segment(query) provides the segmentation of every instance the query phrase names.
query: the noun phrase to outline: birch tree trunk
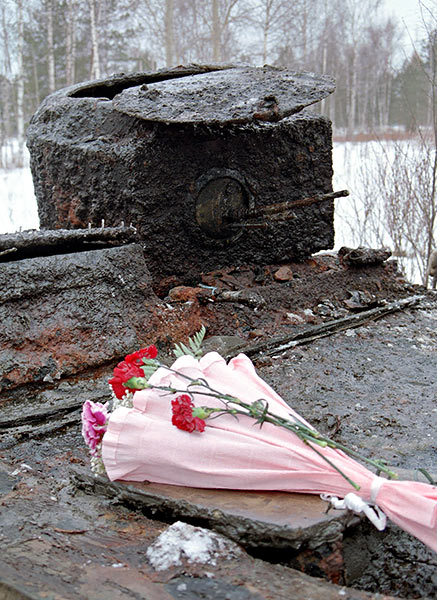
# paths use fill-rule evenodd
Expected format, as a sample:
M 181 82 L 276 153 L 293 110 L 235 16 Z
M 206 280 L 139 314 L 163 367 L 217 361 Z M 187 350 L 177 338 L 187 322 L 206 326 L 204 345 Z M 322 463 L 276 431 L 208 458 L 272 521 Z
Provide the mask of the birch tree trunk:
M 273 0 L 266 0 L 265 7 L 264 21 L 263 28 L 263 64 L 267 64 L 268 48 L 269 37 L 271 22 L 271 12 Z
M 307 1 L 303 0 L 302 7 L 302 54 L 303 66 L 306 67 L 308 59 L 308 14 Z
M 390 106 L 390 102 L 392 94 L 392 85 L 393 79 L 389 70 L 388 69 L 385 77 L 384 88 L 383 108 L 382 109 L 381 124 L 384 128 L 388 127 L 389 122 Z
M 166 66 L 170 67 L 172 65 L 174 57 L 174 0 L 166 0 L 165 3 L 165 46 Z
M 326 39 L 323 40 L 322 59 L 322 68 L 321 70 L 322 74 L 326 74 L 327 56 L 327 43 Z M 325 114 L 327 105 L 326 98 L 323 98 L 320 103 L 320 112 L 323 116 Z
M 36 59 L 34 53 L 32 56 L 32 68 L 33 72 L 34 90 L 35 101 L 36 105 L 39 105 L 41 100 L 40 99 L 40 93 L 38 77 L 37 68 L 37 64 Z
M 350 64 L 350 75 L 349 79 L 350 83 L 349 98 L 349 105 L 347 108 L 347 126 L 348 136 L 352 135 L 354 131 L 355 125 L 356 106 L 357 94 L 357 57 L 355 48 L 352 48 L 352 54 Z
M 17 92 L 16 118 L 17 124 L 17 136 L 22 147 L 24 143 L 24 113 L 23 109 L 24 95 L 24 73 L 23 58 L 24 36 L 23 8 L 23 4 L 22 0 L 16 0 L 17 12 L 17 54 L 16 58 L 17 70 L 16 86 Z
M 373 92 L 370 92 L 371 85 L 369 80 L 369 76 L 368 72 L 364 72 L 364 81 L 362 82 L 361 91 L 357 98 L 358 108 L 358 117 L 360 129 L 361 131 L 365 131 L 367 126 L 368 108 L 370 104 L 373 108 L 372 113 L 374 114 L 369 114 L 369 123 L 372 119 L 371 127 L 375 126 L 377 115 L 375 114 L 376 110 L 376 86 L 373 80 Z
M 10 118 L 11 112 L 10 108 L 11 100 L 11 85 L 9 77 L 11 72 L 11 65 L 9 47 L 9 30 L 7 26 L 5 13 L 6 9 L 2 4 L 1 11 L 2 41 L 3 41 L 3 57 L 2 72 L 5 76 L 0 79 L 0 100 L 3 111 L 3 118 L 0 124 L 0 146 L 5 146 L 8 140 L 11 136 L 11 123 Z M 5 152 L 4 160 L 6 162 L 2 163 L 3 155 L 0 153 L 0 167 L 6 166 L 7 161 Z
M 429 82 L 430 86 L 430 99 L 432 131 L 431 151 L 432 173 L 430 196 L 429 220 L 428 233 L 428 242 L 426 250 L 426 264 L 428 264 L 432 251 L 436 249 L 437 229 L 437 30 L 434 30 L 429 36 L 430 54 L 429 58 L 430 68 Z
M 75 0 L 67 0 L 67 11 L 66 34 L 66 85 L 69 86 L 73 84 L 75 80 L 75 69 L 76 47 L 76 29 Z
M 7 162 L 7 154 L 8 140 L 11 136 L 10 109 L 11 102 L 10 101 L 10 81 L 6 78 L 2 78 L 0 81 L 0 101 L 3 108 L 4 117 L 0 123 L 0 148 L 5 148 L 4 152 L 0 153 L 0 167 L 4 168 L 8 166 Z
M 221 27 L 219 15 L 219 0 L 212 0 L 212 27 L 211 34 L 212 56 L 213 62 L 219 62 L 221 58 Z
M 91 39 L 92 45 L 92 53 L 91 74 L 90 72 L 91 77 L 96 79 L 100 78 L 100 70 L 99 49 L 99 45 L 97 25 L 97 16 L 98 0 L 88 0 L 90 12 Z
M 53 30 L 54 26 L 53 21 L 53 4 L 52 0 L 46 0 L 47 33 L 47 50 L 48 72 L 48 83 L 49 93 L 54 92 L 56 88 L 55 75 L 55 64 L 54 41 L 54 34 Z
M 2 4 L 1 9 L 1 13 L 3 52 L 3 65 L 2 73 L 6 76 L 10 75 L 11 69 L 11 63 L 9 47 L 9 29 L 6 20 L 6 8 L 4 4 Z

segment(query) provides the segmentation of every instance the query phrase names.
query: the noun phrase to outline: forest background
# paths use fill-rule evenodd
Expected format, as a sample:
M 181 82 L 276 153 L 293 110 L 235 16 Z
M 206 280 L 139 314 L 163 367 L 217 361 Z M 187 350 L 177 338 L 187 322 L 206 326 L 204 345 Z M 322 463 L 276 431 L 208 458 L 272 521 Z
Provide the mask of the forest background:
M 114 73 L 153 70 L 161 67 L 192 63 L 270 64 L 332 75 L 338 84 L 336 92 L 313 108 L 332 120 L 335 140 L 344 142 L 373 141 L 356 147 L 349 165 L 355 179 L 354 194 L 346 206 L 342 200 L 338 211 L 355 244 L 389 245 L 409 276 L 424 281 L 427 261 L 437 239 L 437 67 L 437 0 L 411 0 L 420 15 L 421 35 L 412 40 L 407 53 L 402 40 L 409 35 L 400 19 L 387 14 L 383 0 L 26 0 L 0 0 L 0 169 L 20 168 L 23 157 L 22 149 L 27 123 L 45 96 L 58 89 L 80 81 L 105 77 Z M 348 143 L 342 146 L 342 163 L 347 163 Z

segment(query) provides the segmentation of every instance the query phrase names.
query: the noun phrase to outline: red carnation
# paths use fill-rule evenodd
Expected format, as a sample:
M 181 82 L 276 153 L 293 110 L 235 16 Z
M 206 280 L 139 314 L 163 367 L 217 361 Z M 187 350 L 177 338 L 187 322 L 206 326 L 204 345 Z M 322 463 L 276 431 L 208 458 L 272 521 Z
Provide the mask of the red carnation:
M 174 400 L 172 402 L 172 409 L 173 413 L 172 420 L 172 424 L 176 426 L 179 429 L 190 432 L 198 431 L 199 432 L 203 432 L 205 428 L 205 421 L 198 417 L 193 417 L 192 410 L 193 412 L 194 405 L 191 399 L 188 395 L 184 394 L 179 396 Z
M 144 377 L 144 373 L 136 363 L 123 361 L 119 363 L 113 372 L 114 374 L 113 378 L 109 380 L 109 382 L 117 398 L 121 399 L 127 391 L 137 391 L 126 387 L 123 384 L 133 377 Z
M 139 350 L 133 353 L 126 356 L 125 358 L 125 362 L 132 363 L 139 365 L 143 364 L 142 358 L 152 359 L 156 358 L 158 352 L 156 346 L 150 344 L 150 346 Z

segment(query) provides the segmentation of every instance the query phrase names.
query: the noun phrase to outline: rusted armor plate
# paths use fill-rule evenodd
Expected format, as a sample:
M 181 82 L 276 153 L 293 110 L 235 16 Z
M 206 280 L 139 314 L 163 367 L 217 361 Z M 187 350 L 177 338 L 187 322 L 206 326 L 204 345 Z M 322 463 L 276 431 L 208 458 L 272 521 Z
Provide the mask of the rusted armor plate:
M 73 468 L 73 480 L 78 488 L 111 497 L 115 495 L 128 504 L 135 505 L 146 513 L 160 514 L 166 520 L 177 520 L 195 519 L 199 523 L 205 522 L 228 537 L 248 547 L 255 547 L 275 541 L 278 546 L 301 547 L 304 541 L 317 540 L 318 545 L 331 541 L 335 529 L 335 539 L 340 538 L 344 529 L 357 524 L 360 520 L 350 512 L 341 510 L 326 512 L 327 504 L 315 495 L 275 491 L 261 492 L 257 491 L 195 488 L 146 482 L 110 482 L 104 477 L 97 477 L 81 468 Z
M 295 72 L 277 67 L 266 66 L 262 67 L 239 67 L 146 84 L 125 89 L 113 98 L 113 106 L 119 111 L 145 120 L 172 123 L 205 123 L 210 124 L 247 123 L 255 121 L 264 121 L 275 122 L 323 99 L 334 91 L 335 83 L 331 77 L 307 72 Z
M 53 93 L 57 96 L 66 94 L 73 98 L 89 98 L 93 97 L 102 99 L 106 98 L 111 99 L 118 94 L 124 89 L 133 86 L 153 83 L 214 71 L 232 68 L 235 65 L 217 64 L 190 64 L 186 65 L 179 65 L 174 67 L 161 69 L 154 71 L 115 74 L 107 78 L 91 81 L 82 82 Z

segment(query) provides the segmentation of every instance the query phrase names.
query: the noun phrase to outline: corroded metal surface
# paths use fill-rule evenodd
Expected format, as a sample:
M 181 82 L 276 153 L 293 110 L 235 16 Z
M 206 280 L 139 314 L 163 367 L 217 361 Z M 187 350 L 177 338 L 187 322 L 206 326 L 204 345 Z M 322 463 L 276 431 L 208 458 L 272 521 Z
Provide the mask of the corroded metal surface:
M 331 77 L 305 72 L 295 72 L 277 67 L 265 66 L 263 67 L 242 67 L 185 77 L 181 80 L 170 80 L 128 88 L 113 98 L 114 107 L 119 111 L 144 120 L 171 123 L 197 123 L 214 124 L 247 123 L 254 121 L 277 121 L 323 99 L 335 90 L 335 82 Z
M 189 64 L 168 68 L 164 68 L 154 71 L 115 74 L 110 77 L 78 83 L 67 89 L 70 96 L 75 98 L 92 97 L 102 99 L 111 99 L 125 89 L 129 87 L 152 84 L 158 82 L 222 70 L 233 68 L 233 65 L 219 64 Z M 51 96 L 63 95 L 64 90 L 60 90 Z
M 127 351 L 143 342 L 150 336 L 154 321 L 151 315 L 156 297 L 152 292 L 150 277 L 140 245 L 134 245 L 50 256 L 41 256 L 1 264 L 0 285 L 2 291 L 0 301 L 0 390 L 32 382 L 50 382 L 118 358 L 122 347 Z
M 14 233 L 0 234 L 0 262 L 6 262 L 37 257 L 59 254 L 66 254 L 88 250 L 118 246 L 137 241 L 135 228 L 123 227 L 105 228 L 102 224 L 101 228 L 89 228 L 82 230 L 30 230 Z
M 344 530 L 357 523 L 358 519 L 346 511 L 326 512 L 326 503 L 316 496 L 278 492 L 254 492 L 202 489 L 150 483 L 122 482 L 110 482 L 105 478 L 96 478 L 85 471 L 75 471 L 75 483 L 82 489 L 103 494 L 121 503 L 132 506 L 148 514 L 160 514 L 168 518 L 187 519 L 206 524 L 248 548 L 272 547 L 289 549 L 290 554 L 307 546 L 313 549 L 320 547 L 331 547 L 342 539 Z M 341 571 L 341 558 L 339 557 L 337 568 Z
M 58 455 L 46 444 L 44 460 L 41 452 L 27 457 L 27 465 L 17 463 L 16 469 L 4 463 L 0 463 L 0 505 L 8 509 L 0 511 L 0 597 L 41 600 L 48 598 L 55 600 L 106 600 L 110 598 L 133 598 L 151 600 L 191 600 L 195 598 L 228 598 L 232 600 L 290 600 L 290 589 L 295 600 L 336 600 L 340 597 L 349 600 L 381 600 L 390 598 L 337 586 L 283 566 L 270 564 L 250 556 L 242 550 L 237 557 L 204 564 L 185 560 L 181 564 L 158 572 L 146 560 L 146 550 L 167 527 L 164 523 L 130 511 L 97 495 L 87 495 L 72 489 L 65 482 L 69 463 L 80 461 L 77 450 L 72 452 L 69 446 L 69 436 L 59 436 L 55 444 Z M 21 460 L 26 453 L 22 447 L 17 450 Z M 325 566 L 330 558 L 324 555 Z
M 286 556 L 286 562 L 317 576 L 344 572 L 347 583 L 374 591 L 373 595 L 355 589 L 341 588 L 279 565 L 269 564 L 243 554 L 239 559 L 212 566 L 184 564 L 174 570 L 157 573 L 145 562 L 146 549 L 167 526 L 157 516 L 174 521 L 169 494 L 157 493 L 151 514 L 160 500 L 162 513 L 155 512 L 155 519 L 148 519 L 138 507 L 134 490 L 124 496 L 113 489 L 113 495 L 96 493 L 86 494 L 71 485 L 71 471 L 80 464 L 85 470 L 87 459 L 80 433 L 80 399 L 106 400 L 107 388 L 105 377 L 96 382 L 95 374 L 42 384 L 39 392 L 29 388 L 10 390 L 11 401 L 2 406 L 0 461 L 0 594 L 21 598 L 108 598 L 187 599 L 201 595 L 247 599 L 269 598 L 306 600 L 313 598 L 319 600 L 380 598 L 382 593 L 394 593 L 401 597 L 435 597 L 436 556 L 428 548 L 391 524 L 383 533 L 363 524 L 346 532 L 335 546 L 304 547 L 291 558 L 287 547 L 274 548 L 285 538 L 273 537 L 271 548 L 260 546 L 257 555 L 272 562 Z M 429 375 L 435 368 L 435 342 L 436 296 L 429 293 L 430 302 L 413 311 L 399 313 L 354 331 L 354 335 L 340 334 L 289 351 L 278 360 L 259 360 L 260 373 L 292 406 L 324 432 L 356 447 L 371 457 L 384 458 L 396 466 L 426 466 L 431 472 L 436 453 L 433 440 L 435 383 Z M 188 493 L 188 503 L 182 496 L 176 501 L 185 515 L 196 497 L 197 513 L 191 513 L 193 521 L 206 515 L 203 526 L 219 522 L 227 513 L 232 524 L 247 523 L 240 531 L 247 538 L 248 522 L 253 522 L 252 542 L 263 523 L 251 507 L 218 497 L 217 514 L 203 491 Z M 262 503 L 257 509 L 264 519 L 277 519 L 276 531 L 286 530 L 274 505 Z M 303 306 L 313 307 L 319 296 L 316 292 Z M 418 400 L 424 419 L 417 419 Z
M 302 199 L 321 196 L 332 192 L 332 136 L 330 120 L 305 110 L 284 116 L 332 91 L 333 83 L 327 78 L 310 75 L 293 75 L 278 69 L 245 70 L 196 66 L 155 73 L 133 74 L 79 84 L 56 92 L 46 98 L 32 119 L 27 133 L 41 228 L 86 228 L 89 222 L 97 227 L 103 219 L 108 227 L 133 223 L 147 250 L 147 263 L 155 283 L 161 278 L 174 275 L 189 283 L 201 273 L 221 266 L 248 263 L 262 264 L 305 258 L 316 251 L 334 247 L 333 197 L 308 206 L 298 205 Z M 226 122 L 227 116 L 210 123 L 202 116 L 199 122 L 167 123 L 165 119 L 150 121 L 117 110 L 119 100 L 146 85 L 146 90 L 162 88 L 183 91 L 186 81 L 204 81 L 205 97 L 218 92 L 208 91 L 208 77 L 214 77 L 229 88 L 231 94 L 241 95 L 244 106 L 256 96 L 264 106 L 252 107 L 241 123 Z M 251 213 L 262 214 L 265 207 L 291 202 L 287 220 L 270 220 L 265 228 L 240 227 Z M 254 72 L 260 74 L 261 88 L 252 97 L 250 82 Z M 200 116 L 209 104 L 202 108 L 200 95 L 196 95 Z M 232 97 L 227 103 L 233 111 L 236 105 Z M 168 110 L 175 110 L 173 100 Z

